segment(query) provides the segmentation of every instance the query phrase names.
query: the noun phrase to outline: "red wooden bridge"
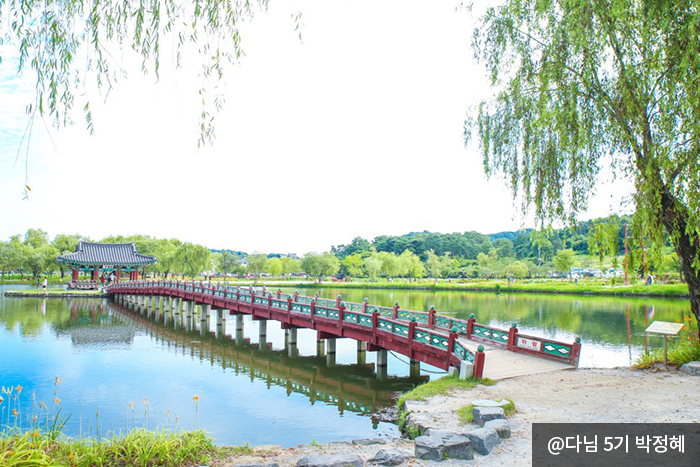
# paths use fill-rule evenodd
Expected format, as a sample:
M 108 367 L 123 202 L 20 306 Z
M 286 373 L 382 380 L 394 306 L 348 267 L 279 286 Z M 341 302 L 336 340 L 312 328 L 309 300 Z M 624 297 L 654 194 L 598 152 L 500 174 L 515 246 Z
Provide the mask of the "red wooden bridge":
M 166 297 L 219 310 L 221 316 L 226 309 L 232 315 L 247 314 L 258 320 L 277 320 L 284 329 L 306 328 L 317 330 L 319 339 L 350 338 L 367 343 L 367 351 L 389 350 L 445 370 L 452 368 L 460 369 L 460 376 L 489 377 L 489 372 L 484 372 L 485 360 L 484 345 L 473 348 L 472 342 L 485 344 L 487 349 L 501 352 L 489 352 L 489 357 L 498 355 L 517 354 L 523 356 L 518 360 L 507 359 L 509 365 L 523 366 L 523 357 L 532 356 L 560 363 L 558 367 L 537 368 L 534 372 L 577 366 L 580 352 L 580 340 L 570 344 L 539 337 L 519 334 L 516 325 L 505 331 L 476 323 L 473 314 L 467 321 L 439 315 L 432 306 L 428 313 L 400 309 L 398 303 L 392 308 L 371 305 L 366 301 L 362 303 L 343 302 L 340 296 L 334 300 L 277 292 L 273 294 L 262 288 L 208 285 L 196 282 L 140 281 L 116 283 L 105 289 L 117 299 L 142 300 L 146 297 Z M 509 373 L 500 372 L 501 377 L 508 377 Z

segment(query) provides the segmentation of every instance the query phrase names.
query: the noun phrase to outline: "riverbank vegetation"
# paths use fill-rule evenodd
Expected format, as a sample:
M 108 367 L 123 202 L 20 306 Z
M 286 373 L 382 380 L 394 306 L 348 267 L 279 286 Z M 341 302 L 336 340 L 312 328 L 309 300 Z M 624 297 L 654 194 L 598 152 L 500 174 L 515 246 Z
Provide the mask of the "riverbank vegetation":
M 687 363 L 694 361 L 700 361 L 700 340 L 691 338 L 693 337 L 689 335 L 670 342 L 667 348 L 667 361 L 669 365 L 678 368 Z M 658 365 L 664 365 L 664 355 L 663 348 L 657 348 L 650 352 L 644 353 L 637 361 L 633 367 L 637 369 L 650 369 Z

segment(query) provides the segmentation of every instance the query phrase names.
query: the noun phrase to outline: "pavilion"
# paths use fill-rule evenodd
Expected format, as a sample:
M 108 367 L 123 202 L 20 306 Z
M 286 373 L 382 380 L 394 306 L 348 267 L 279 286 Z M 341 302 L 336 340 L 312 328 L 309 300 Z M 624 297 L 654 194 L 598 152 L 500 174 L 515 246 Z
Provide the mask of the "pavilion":
M 156 257 L 139 254 L 134 243 L 125 243 L 111 244 L 80 241 L 76 248 L 76 252 L 57 256 L 56 261 L 70 266 L 73 270 L 72 281 L 78 281 L 78 275 L 80 271 L 91 272 L 91 279 L 96 282 L 99 278 L 100 271 L 108 272 L 115 272 L 117 282 L 121 279 L 121 271 L 128 272 L 130 280 L 138 280 L 139 268 L 156 263 Z

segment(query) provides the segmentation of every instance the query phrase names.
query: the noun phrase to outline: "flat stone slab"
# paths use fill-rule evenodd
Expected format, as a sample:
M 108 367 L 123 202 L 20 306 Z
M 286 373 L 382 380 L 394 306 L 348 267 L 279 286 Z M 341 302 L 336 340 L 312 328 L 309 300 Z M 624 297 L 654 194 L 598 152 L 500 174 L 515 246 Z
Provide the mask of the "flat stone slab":
M 496 431 L 491 428 L 482 428 L 473 430 L 465 434 L 472 442 L 474 450 L 481 455 L 488 455 L 492 449 L 500 443 L 500 439 Z
M 508 404 L 510 402 L 504 398 L 500 401 L 496 401 L 485 399 L 478 399 L 471 402 L 471 405 L 478 407 L 502 407 Z
M 444 447 L 442 438 L 434 436 L 419 436 L 414 440 L 415 444 L 415 457 L 419 459 L 426 460 L 442 461 L 444 458 Z
M 689 375 L 696 376 L 700 376 L 700 362 L 696 361 L 695 361 L 684 364 L 679 370 Z
M 387 440 L 382 438 L 364 438 L 362 439 L 358 439 L 352 440 L 352 444 L 354 445 L 363 446 L 372 445 L 383 444 L 387 444 Z
M 498 419 L 504 419 L 505 415 L 504 410 L 500 407 L 473 407 L 472 413 L 474 422 L 478 424 L 482 428 L 487 421 Z
M 444 455 L 449 459 L 470 460 L 474 458 L 473 453 L 473 445 L 471 441 L 468 437 L 461 435 L 452 435 L 443 439 L 444 450 Z
M 356 467 L 362 467 L 364 464 L 363 460 L 357 456 L 349 454 L 339 454 L 337 455 L 312 455 L 301 458 L 296 465 L 298 467 L 345 467 L 349 466 Z
M 504 419 L 495 419 L 488 421 L 484 424 L 484 428 L 489 429 L 495 429 L 500 439 L 505 439 L 511 437 L 511 431 L 510 426 L 508 421 Z
M 390 466 L 394 466 L 402 464 L 408 460 L 413 457 L 410 453 L 393 449 L 388 450 L 381 450 L 376 453 L 375 456 L 367 461 L 370 465 L 371 464 Z

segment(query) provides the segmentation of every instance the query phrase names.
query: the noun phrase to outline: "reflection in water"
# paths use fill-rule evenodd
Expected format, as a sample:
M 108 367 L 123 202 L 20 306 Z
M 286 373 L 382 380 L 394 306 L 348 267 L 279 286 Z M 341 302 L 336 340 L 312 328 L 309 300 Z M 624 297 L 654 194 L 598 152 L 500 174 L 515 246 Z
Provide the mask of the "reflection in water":
M 235 373 L 249 375 L 251 380 L 257 379 L 265 382 L 268 388 L 273 385 L 285 388 L 288 395 L 294 392 L 307 396 L 311 404 L 320 401 L 337 406 L 340 413 L 347 411 L 370 415 L 379 408 L 393 405 L 395 393 L 410 389 L 417 384 L 428 380 L 427 375 L 408 378 L 391 377 L 381 381 L 375 373 L 375 365 L 365 363 L 337 365 L 333 362 L 335 353 L 324 355 L 320 352 L 315 356 L 298 356 L 295 339 L 289 340 L 290 332 L 285 332 L 284 349 L 274 350 L 266 338 L 266 320 L 259 321 L 259 343 L 252 343 L 244 337 L 241 318 L 229 319 L 236 323 L 234 339 L 218 331 L 210 331 L 212 324 L 209 320 L 201 321 L 196 316 L 154 320 L 117 304 L 112 304 L 111 309 L 121 320 L 135 322 L 152 337 L 203 361 L 226 368 L 233 369 Z M 184 319 L 184 328 L 178 328 L 177 322 Z

